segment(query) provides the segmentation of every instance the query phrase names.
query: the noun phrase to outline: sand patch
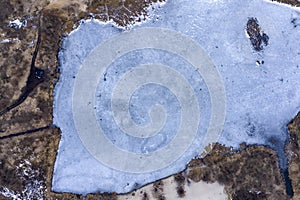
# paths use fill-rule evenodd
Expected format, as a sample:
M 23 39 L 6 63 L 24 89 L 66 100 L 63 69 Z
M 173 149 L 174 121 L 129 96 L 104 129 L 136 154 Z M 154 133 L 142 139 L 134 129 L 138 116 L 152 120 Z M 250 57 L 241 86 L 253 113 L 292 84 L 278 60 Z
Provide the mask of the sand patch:
M 151 200 L 158 199 L 172 200 L 172 199 L 195 200 L 223 200 L 228 199 L 228 197 L 224 190 L 224 186 L 216 182 L 214 183 L 207 183 L 202 181 L 198 182 L 189 181 L 189 183 L 185 182 L 179 185 L 177 180 L 176 182 L 174 176 L 168 178 L 152 184 L 146 186 L 131 193 L 125 195 L 121 195 L 117 198 L 120 200 L 130 200 L 147 199 Z

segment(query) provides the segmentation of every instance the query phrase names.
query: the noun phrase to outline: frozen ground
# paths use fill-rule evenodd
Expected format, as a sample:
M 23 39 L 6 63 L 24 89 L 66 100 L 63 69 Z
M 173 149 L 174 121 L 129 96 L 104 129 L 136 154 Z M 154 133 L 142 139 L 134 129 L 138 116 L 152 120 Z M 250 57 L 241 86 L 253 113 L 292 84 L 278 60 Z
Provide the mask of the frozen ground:
M 224 83 L 226 92 L 226 119 L 220 137 L 215 139 L 228 146 L 236 147 L 243 142 L 250 144 L 266 144 L 273 147 L 282 155 L 284 142 L 287 136 L 286 131 L 286 125 L 296 114 L 300 108 L 300 39 L 300 25 L 294 25 L 300 18 L 300 11 L 286 7 L 259 0 L 240 1 L 236 0 L 220 1 L 205 0 L 201 1 L 176 1 L 169 0 L 163 7 L 156 12 L 154 18 L 139 27 L 154 27 L 167 28 L 189 36 L 199 43 L 210 57 L 219 71 Z M 132 107 L 129 111 L 133 121 L 143 126 L 148 124 L 152 121 L 147 115 L 148 110 L 157 103 L 163 106 L 167 115 L 160 117 L 166 120 L 166 124 L 163 128 L 158 125 L 160 133 L 148 139 L 124 134 L 124 129 L 117 128 L 118 120 L 113 120 L 110 108 L 111 91 L 116 83 L 121 80 L 126 71 L 131 70 L 136 66 L 149 63 L 159 63 L 170 66 L 182 75 L 190 84 L 198 100 L 201 117 L 196 139 L 183 156 L 168 166 L 153 172 L 139 173 L 124 172 L 110 168 L 96 160 L 84 147 L 77 133 L 73 119 L 72 106 L 73 89 L 80 67 L 87 56 L 97 45 L 122 31 L 112 26 L 93 21 L 81 25 L 79 29 L 65 39 L 59 56 L 62 75 L 55 91 L 54 123 L 63 131 L 53 177 L 53 190 L 59 192 L 69 192 L 86 194 L 92 192 L 113 192 L 124 193 L 153 181 L 183 170 L 190 159 L 199 154 L 199 146 L 205 130 L 211 116 L 210 109 L 211 101 L 207 87 L 203 79 L 185 60 L 180 57 L 161 50 L 146 49 L 132 51 L 115 60 L 103 75 L 99 77 L 95 102 L 91 102 L 95 108 L 95 115 L 110 142 L 124 150 L 143 154 L 155 151 L 165 146 L 176 137 L 176 131 L 180 121 L 180 104 L 174 95 L 168 88 L 154 84 L 148 84 L 136 90 L 130 100 Z M 269 36 L 269 43 L 260 53 L 254 50 L 245 32 L 247 22 L 250 17 L 257 18 L 262 31 Z M 264 64 L 257 65 L 257 61 Z M 284 168 L 284 159 L 281 163 Z

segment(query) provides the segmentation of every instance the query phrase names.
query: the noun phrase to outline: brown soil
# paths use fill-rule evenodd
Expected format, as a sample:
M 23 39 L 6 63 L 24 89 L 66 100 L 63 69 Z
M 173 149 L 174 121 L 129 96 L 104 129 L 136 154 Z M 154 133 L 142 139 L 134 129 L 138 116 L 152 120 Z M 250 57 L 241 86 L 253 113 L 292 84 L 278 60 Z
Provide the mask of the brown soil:
M 288 4 L 293 6 L 300 7 L 300 1 L 298 0 L 269 0 L 272 1 L 276 1 L 282 3 Z
M 38 199 L 46 196 L 45 191 L 51 191 L 51 180 L 56 152 L 60 138 L 60 133 L 58 129 L 49 129 L 44 131 L 21 136 L 17 137 L 4 139 L 0 140 L 1 151 L 0 152 L 0 161 L 1 165 L 0 176 L 0 191 L 6 188 L 15 194 L 19 194 L 21 199 L 25 199 L 28 194 L 25 190 L 28 189 L 34 193 L 31 197 L 31 199 Z
M 246 147 L 243 143 L 238 151 L 216 144 L 210 154 L 202 159 L 194 159 L 189 163 L 188 172 L 188 177 L 194 181 L 200 181 L 213 182 L 217 181 L 225 186 L 225 188 L 230 198 L 235 199 L 288 199 L 285 190 L 285 186 L 282 175 L 280 173 L 277 154 L 272 150 L 263 146 L 250 146 Z
M 294 198 L 292 199 L 300 199 L 300 113 L 298 113 L 294 120 L 292 120 L 288 127 L 290 135 L 290 139 L 288 144 L 286 148 L 286 152 L 288 156 L 289 162 L 289 174 L 292 181 L 292 183 L 294 191 Z

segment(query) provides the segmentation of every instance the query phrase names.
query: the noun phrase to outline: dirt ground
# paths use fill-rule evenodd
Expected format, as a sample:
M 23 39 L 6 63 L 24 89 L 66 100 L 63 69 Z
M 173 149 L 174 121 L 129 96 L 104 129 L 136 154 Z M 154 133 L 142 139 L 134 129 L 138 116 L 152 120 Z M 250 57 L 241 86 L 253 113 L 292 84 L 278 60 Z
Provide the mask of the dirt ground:
M 6 41 L 0 43 L 0 167 L 0 199 L 13 199 L 14 196 L 20 199 L 84 199 L 82 196 L 67 193 L 59 194 L 51 191 L 51 181 L 56 154 L 61 133 L 59 129 L 52 126 L 53 89 L 59 77 L 57 54 L 61 45 L 61 39 L 69 33 L 81 18 L 90 18 L 89 13 L 94 13 L 96 18 L 106 21 L 110 20 L 122 27 L 126 28 L 144 18 L 138 16 L 147 16 L 147 8 L 159 0 L 147 0 L 143 1 L 133 0 L 122 1 L 118 0 L 83 0 L 79 1 L 71 0 L 43 0 L 37 1 L 15 0 L 3 0 L 0 5 L 0 41 Z M 202 159 L 192 160 L 185 171 L 173 176 L 183 182 L 188 180 L 213 182 L 217 181 L 224 185 L 229 197 L 233 199 L 290 199 L 286 193 L 283 176 L 279 168 L 277 154 L 268 147 L 241 145 L 240 149 L 235 151 L 217 144 L 211 153 Z M 300 152 L 299 148 L 300 142 L 300 113 L 289 125 L 289 131 L 291 138 L 286 148 L 289 159 L 289 172 L 294 191 L 294 199 L 300 199 Z M 118 194 L 90 194 L 85 199 L 117 199 Z M 278 0 L 284 3 L 288 3 L 294 6 L 300 6 L 299 0 Z M 9 22 L 18 18 L 23 24 L 20 28 L 15 25 L 8 26 Z M 185 193 L 179 188 L 178 194 Z
M 288 127 L 290 135 L 290 139 L 287 146 L 286 147 L 286 151 L 289 161 L 289 170 L 290 178 L 291 178 L 294 191 L 294 199 L 300 199 L 300 113 L 298 113 L 294 120 L 290 123 Z

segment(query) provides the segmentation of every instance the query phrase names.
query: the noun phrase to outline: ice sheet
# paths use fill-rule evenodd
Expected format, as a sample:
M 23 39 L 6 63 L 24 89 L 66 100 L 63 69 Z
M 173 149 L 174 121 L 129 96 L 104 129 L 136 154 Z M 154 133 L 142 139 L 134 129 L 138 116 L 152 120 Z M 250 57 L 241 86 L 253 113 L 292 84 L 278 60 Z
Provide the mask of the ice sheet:
M 218 141 L 227 146 L 237 147 L 240 143 L 269 145 L 276 149 L 279 154 L 283 154 L 283 146 L 287 136 L 286 125 L 300 109 L 300 27 L 292 23 L 293 19 L 300 20 L 300 14 L 298 10 L 259 0 L 240 1 L 236 0 L 220 1 L 208 1 L 168 0 L 165 5 L 154 13 L 154 17 L 147 22 L 133 28 L 150 27 L 156 27 L 167 28 L 189 36 L 199 43 L 211 58 L 221 75 L 226 89 L 226 120 L 222 132 Z M 187 162 L 200 153 L 197 149 L 197 139 L 185 154 L 173 164 L 165 168 L 154 172 L 138 174 L 118 171 L 99 163 L 84 147 L 76 131 L 73 119 L 72 106 L 72 99 L 74 82 L 81 65 L 89 53 L 99 44 L 123 31 L 108 24 L 102 24 L 92 21 L 81 25 L 79 29 L 63 40 L 63 45 L 59 55 L 61 74 L 60 80 L 55 89 L 54 123 L 62 129 L 62 137 L 59 147 L 53 178 L 53 190 L 59 192 L 68 192 L 84 194 L 95 192 L 112 192 L 125 193 L 146 184 L 183 170 Z M 172 55 L 159 51 L 142 50 L 134 52 L 115 61 L 103 78 L 107 78 L 106 85 L 98 85 L 98 95 L 102 91 L 105 96 L 118 77 L 115 73 L 114 69 L 121 73 L 140 63 L 157 62 L 175 66 L 178 71 L 181 67 L 175 65 L 181 62 L 183 66 L 185 61 L 178 58 L 172 60 Z M 158 91 L 165 94 L 174 104 L 166 105 L 167 112 L 172 113 L 171 123 L 175 124 L 179 121 L 177 110 L 178 105 L 169 91 L 164 88 L 158 89 L 151 85 L 146 92 L 143 88 L 132 97 L 132 101 L 138 106 L 130 111 L 134 121 L 143 124 L 148 122 L 146 111 L 140 106 L 144 103 L 149 107 L 158 99 L 162 105 L 167 104 L 164 100 L 156 97 L 148 102 L 138 103 L 139 99 L 145 99 L 147 92 Z M 249 39 L 245 33 L 246 24 L 250 17 L 256 17 L 262 30 L 269 36 L 269 44 L 260 52 L 256 52 L 252 47 Z M 190 82 L 194 88 L 203 88 L 203 95 L 204 105 L 209 105 L 209 94 L 201 78 L 193 75 L 191 71 L 182 69 L 182 73 Z M 149 143 L 144 143 L 124 142 L 125 135 L 122 140 L 116 141 L 116 145 L 127 150 L 143 152 L 144 147 L 151 151 Z M 104 123 L 105 130 L 112 131 L 110 140 L 118 139 L 118 132 L 114 132 L 115 124 Z M 174 137 L 170 135 L 159 143 L 155 148 L 168 143 Z M 96 104 L 99 120 L 104 108 Z M 175 126 L 171 125 L 166 129 L 173 130 Z M 257 61 L 265 63 L 257 66 Z M 113 121 L 107 117 L 106 122 Z M 173 113 L 167 108 L 173 109 Z M 285 164 L 283 159 L 281 166 Z

